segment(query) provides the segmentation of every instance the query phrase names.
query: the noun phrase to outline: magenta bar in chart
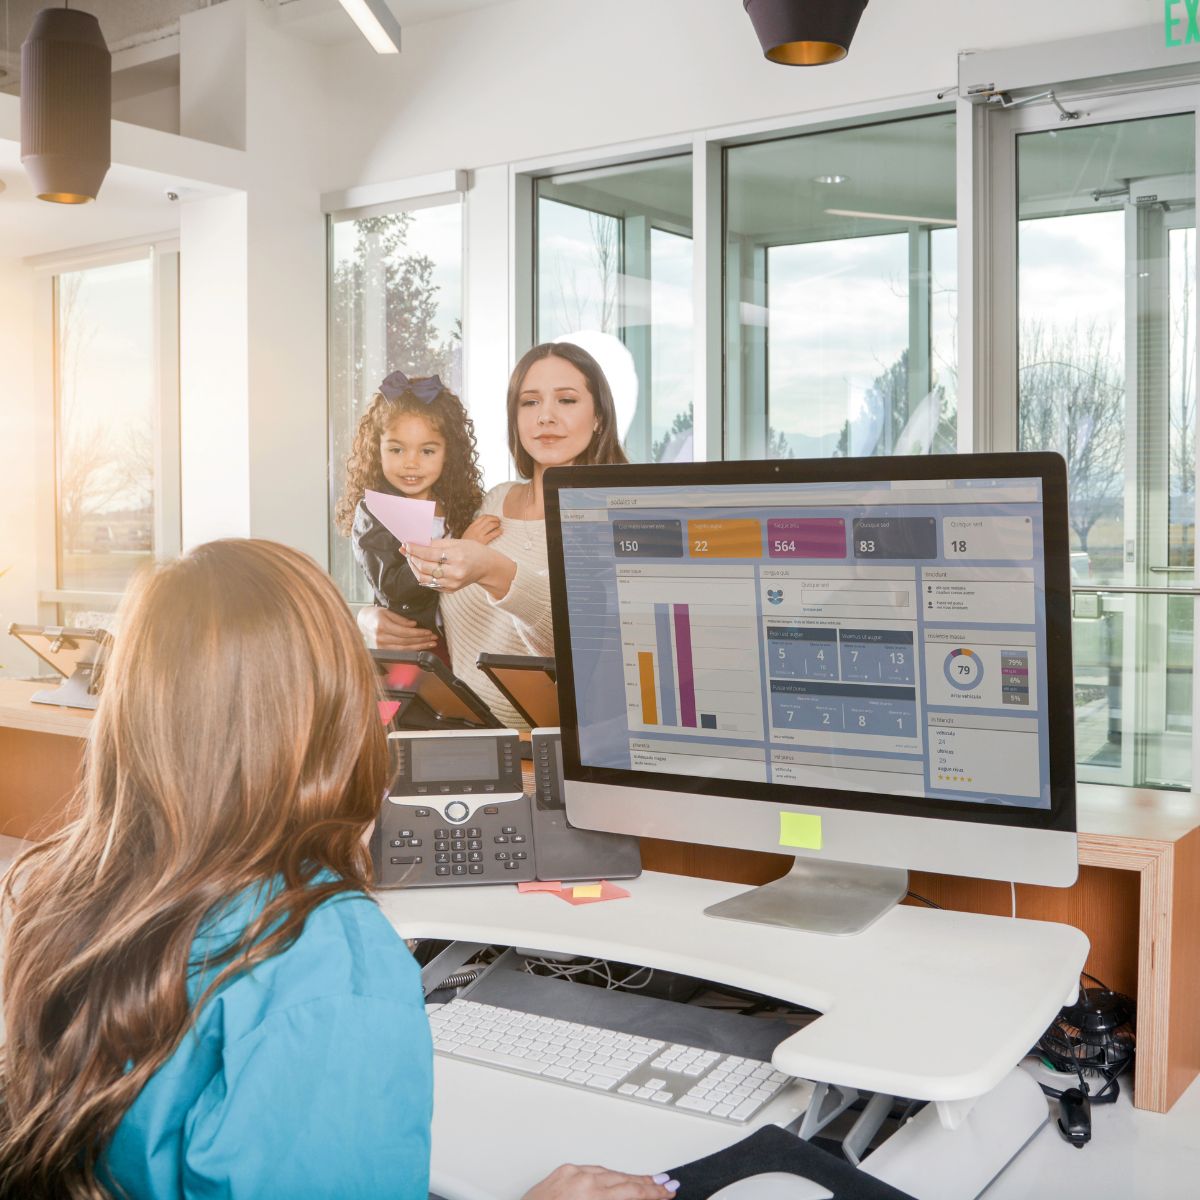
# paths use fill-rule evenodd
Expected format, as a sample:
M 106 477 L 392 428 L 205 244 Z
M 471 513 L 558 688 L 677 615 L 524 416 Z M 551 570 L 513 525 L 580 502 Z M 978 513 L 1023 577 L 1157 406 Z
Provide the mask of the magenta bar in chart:
M 676 650 L 677 673 L 680 703 L 680 724 L 685 727 L 696 727 L 697 721 L 689 605 L 675 603 L 673 610 Z

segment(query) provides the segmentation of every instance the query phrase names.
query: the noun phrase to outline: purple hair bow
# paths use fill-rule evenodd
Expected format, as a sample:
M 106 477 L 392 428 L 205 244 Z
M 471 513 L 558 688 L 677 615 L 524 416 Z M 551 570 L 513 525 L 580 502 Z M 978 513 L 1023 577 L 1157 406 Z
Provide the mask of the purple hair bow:
M 390 403 L 405 393 L 410 393 L 418 400 L 427 405 L 431 405 L 445 388 L 438 376 L 434 375 L 427 378 L 412 380 L 401 371 L 397 370 L 388 375 L 377 389 Z

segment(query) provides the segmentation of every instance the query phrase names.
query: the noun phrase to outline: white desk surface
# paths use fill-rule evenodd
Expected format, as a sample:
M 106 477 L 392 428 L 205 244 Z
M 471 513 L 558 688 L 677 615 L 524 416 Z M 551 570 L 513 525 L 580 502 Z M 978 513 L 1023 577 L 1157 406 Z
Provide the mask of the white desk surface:
M 1071 926 L 899 905 L 862 934 L 841 938 L 705 917 L 703 908 L 746 889 L 742 885 L 648 872 L 623 884 L 631 898 L 575 907 L 547 894 L 521 894 L 511 885 L 379 892 L 380 907 L 403 937 L 478 941 L 586 955 L 673 971 L 743 988 L 818 1010 L 824 1015 L 779 1045 L 774 1065 L 793 1076 L 914 1098 L 943 1101 L 968 1100 L 989 1093 L 1026 1053 L 1064 1004 L 1073 998 L 1088 949 L 1087 937 Z
M 733 1124 L 682 1111 L 668 1110 L 439 1056 L 435 1057 L 435 1098 L 432 1130 L 431 1191 L 450 1200 L 514 1200 L 563 1163 L 596 1164 L 635 1174 L 652 1174 L 698 1159 L 739 1141 L 765 1123 L 785 1126 L 803 1116 L 814 1089 L 800 1082 L 781 1093 L 746 1125 Z

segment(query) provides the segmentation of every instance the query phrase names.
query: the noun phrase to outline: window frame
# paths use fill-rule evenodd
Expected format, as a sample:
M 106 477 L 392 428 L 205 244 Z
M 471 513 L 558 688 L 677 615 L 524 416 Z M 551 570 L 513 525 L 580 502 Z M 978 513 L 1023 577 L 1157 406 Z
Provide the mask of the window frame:
M 333 327 L 334 229 L 337 224 L 373 217 L 458 205 L 461 215 L 459 232 L 461 321 L 461 401 L 471 415 L 469 395 L 469 318 L 468 285 L 469 277 L 468 244 L 470 176 L 468 172 L 456 170 L 329 193 L 322 196 L 325 236 L 326 294 L 326 346 L 331 346 Z M 334 365 L 332 355 L 327 353 L 325 423 L 327 468 L 326 477 L 327 560 L 332 575 L 337 561 L 337 549 L 343 536 L 334 525 L 333 512 L 337 499 L 335 490 L 334 413 Z M 371 604 L 347 598 L 348 605 L 354 613 Z M 335 582 L 342 591 L 342 582 L 334 575 Z
M 156 562 L 178 557 L 182 546 L 182 495 L 180 423 L 180 243 L 175 232 L 40 256 L 26 260 L 33 269 L 37 318 L 35 333 L 37 418 L 35 452 L 37 457 L 36 602 L 39 622 L 49 625 L 61 625 L 64 606 L 81 605 L 114 612 L 124 593 L 63 587 L 61 581 L 61 528 L 59 498 L 59 460 L 62 436 L 59 397 L 58 338 L 58 280 L 61 275 L 150 258 L 155 372 L 158 381 L 153 414 L 154 492 L 154 555 Z
M 509 163 L 510 301 L 510 363 L 534 341 L 535 181 L 544 175 L 610 166 L 692 151 L 695 461 L 725 458 L 729 395 L 724 373 L 730 325 L 725 307 L 723 223 L 725 155 L 730 146 L 951 111 L 956 115 L 957 314 L 957 436 L 959 452 L 1015 449 L 1017 440 L 1015 133 L 1003 148 L 996 130 L 1011 113 L 987 97 L 1007 87 L 1009 98 L 1030 106 L 1022 120 L 1034 120 L 1038 98 L 1052 88 L 1089 110 L 1079 121 L 1092 124 L 1164 113 L 1169 98 L 1200 86 L 1200 48 L 1163 49 L 1160 26 L 1126 31 L 958 56 L 958 84 L 933 95 L 927 92 L 760 121 L 702 128 L 686 138 L 664 137 Z M 1193 646 L 1193 713 L 1200 713 L 1200 641 Z M 1192 746 L 1192 787 L 1200 786 L 1200 736 Z M 1200 378 L 1200 337 L 1194 337 L 1196 377 Z M 1193 319 L 1200 330 L 1200 304 Z M 1200 104 L 1187 106 L 1200 115 Z

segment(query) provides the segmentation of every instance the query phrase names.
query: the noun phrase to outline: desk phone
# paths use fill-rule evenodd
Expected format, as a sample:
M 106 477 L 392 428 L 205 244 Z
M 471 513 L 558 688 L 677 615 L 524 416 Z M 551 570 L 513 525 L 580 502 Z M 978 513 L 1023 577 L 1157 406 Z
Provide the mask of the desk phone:
M 393 777 L 371 840 L 379 887 L 413 887 L 452 884 L 512 883 L 536 879 L 530 803 L 523 786 L 519 736 L 512 730 L 490 729 L 447 732 L 394 731 L 387 737 L 393 760 Z

